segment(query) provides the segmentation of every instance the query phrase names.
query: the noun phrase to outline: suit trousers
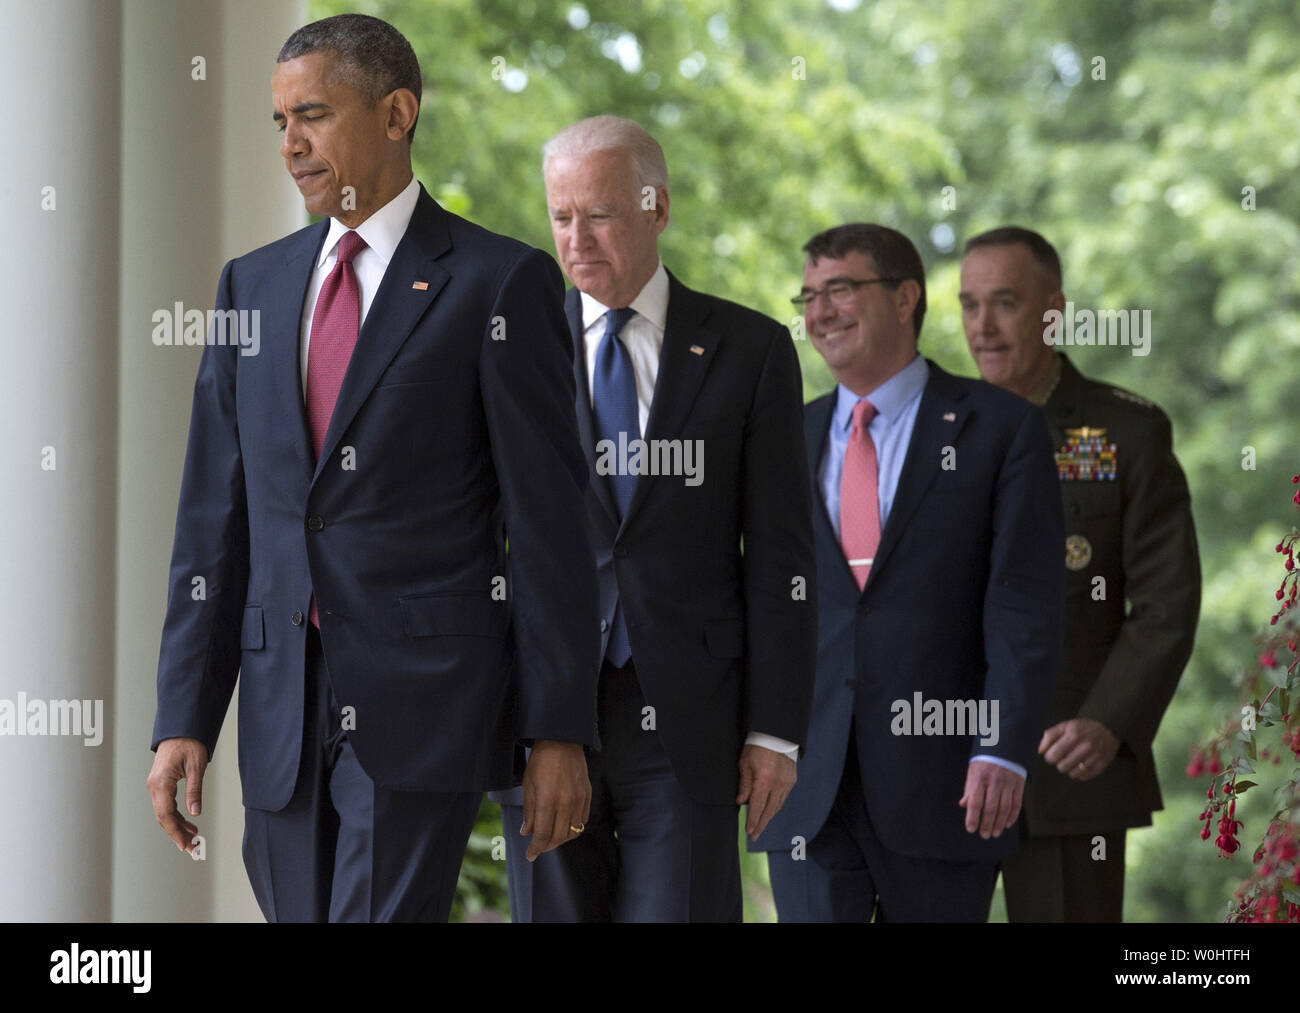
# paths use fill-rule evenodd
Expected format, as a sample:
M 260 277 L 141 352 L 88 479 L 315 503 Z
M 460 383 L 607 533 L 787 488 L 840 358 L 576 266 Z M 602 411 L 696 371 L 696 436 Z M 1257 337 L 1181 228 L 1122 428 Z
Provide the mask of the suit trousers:
M 645 702 L 632 662 L 620 669 L 604 662 L 598 690 L 598 718 L 602 749 L 587 752 L 593 802 L 583 835 L 527 863 L 527 839 L 519 834 L 523 819 L 522 806 L 502 804 L 503 829 L 506 840 L 512 919 L 518 922 L 740 922 L 742 915 L 738 838 L 738 806 L 697 804 L 679 785 L 657 731 L 643 728 Z
M 481 792 L 449 793 L 389 790 L 377 787 L 359 764 L 343 725 L 341 710 L 332 689 L 318 631 L 308 623 L 304 718 L 300 766 L 293 794 L 286 807 L 275 812 L 246 807 L 243 858 L 259 906 L 269 922 L 304 922 L 447 921 L 453 901 L 459 870 L 482 797 Z
M 1085 835 L 1022 838 L 1020 852 L 1003 859 L 1001 864 L 1008 919 L 1012 922 L 1072 922 L 1117 923 L 1122 921 L 1126 831 L 1121 829 Z M 1099 856 L 1094 836 L 1103 837 L 1105 845 L 1104 859 Z
M 807 845 L 802 858 L 788 850 L 768 852 L 770 877 L 780 922 L 869 922 L 873 920 L 884 922 L 986 922 L 998 871 L 996 862 L 955 862 L 906 856 L 885 848 L 873 829 L 862 786 L 856 743 L 856 733 L 851 725 L 844 769 L 835 801 L 823 827 Z M 954 818 L 962 818 L 963 811 L 953 801 Z

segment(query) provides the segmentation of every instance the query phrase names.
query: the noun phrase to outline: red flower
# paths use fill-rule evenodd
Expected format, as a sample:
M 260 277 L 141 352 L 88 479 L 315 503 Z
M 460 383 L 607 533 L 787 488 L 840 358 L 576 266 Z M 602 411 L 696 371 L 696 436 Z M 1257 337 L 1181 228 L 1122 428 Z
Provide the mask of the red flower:
M 1223 857 L 1230 857 L 1240 848 L 1240 843 L 1235 835 L 1238 828 L 1244 824 L 1234 819 L 1226 812 L 1220 819 L 1218 824 L 1219 834 L 1215 841 L 1216 846 Z

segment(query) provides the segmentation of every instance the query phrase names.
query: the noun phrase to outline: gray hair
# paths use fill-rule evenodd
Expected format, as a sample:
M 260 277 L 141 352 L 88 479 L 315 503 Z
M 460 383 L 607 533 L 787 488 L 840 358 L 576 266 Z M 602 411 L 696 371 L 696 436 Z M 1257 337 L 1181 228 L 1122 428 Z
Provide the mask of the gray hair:
M 277 64 L 321 51 L 335 55 L 334 78 L 360 93 L 372 108 L 381 98 L 400 88 L 411 90 L 417 101 L 417 115 L 406 137 L 412 142 L 418 117 L 418 106 L 422 93 L 421 75 L 417 57 L 409 42 L 395 27 L 377 18 L 359 14 L 341 14 L 314 22 L 298 29 L 287 39 L 277 55 Z
M 668 187 L 669 182 L 665 156 L 659 143 L 639 124 L 629 119 L 610 115 L 603 115 L 578 121 L 558 133 L 545 142 L 542 149 L 542 161 L 543 173 L 552 158 L 575 158 L 602 151 L 622 149 L 628 151 L 638 186 Z

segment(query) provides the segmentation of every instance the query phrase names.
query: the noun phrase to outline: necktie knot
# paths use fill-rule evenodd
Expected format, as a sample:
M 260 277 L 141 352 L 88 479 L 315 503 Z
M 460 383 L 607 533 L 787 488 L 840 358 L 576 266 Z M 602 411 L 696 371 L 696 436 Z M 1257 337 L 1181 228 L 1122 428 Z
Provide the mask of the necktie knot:
M 606 311 L 606 336 L 618 336 L 623 328 L 634 315 L 636 311 L 628 307 L 622 308 L 612 308 Z
M 336 265 L 350 263 L 359 251 L 366 247 L 366 243 L 356 231 L 348 231 L 338 240 Z
M 865 430 L 877 413 L 877 409 L 867 399 L 862 399 L 856 403 L 853 410 L 852 417 L 853 425 L 861 429 Z

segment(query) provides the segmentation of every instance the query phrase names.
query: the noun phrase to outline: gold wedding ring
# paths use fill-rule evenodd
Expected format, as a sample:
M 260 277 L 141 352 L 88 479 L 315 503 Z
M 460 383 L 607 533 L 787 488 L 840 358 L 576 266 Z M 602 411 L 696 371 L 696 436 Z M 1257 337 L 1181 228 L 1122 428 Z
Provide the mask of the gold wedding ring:
M 575 826 L 571 824 L 569 830 L 576 834 L 581 834 L 585 829 L 585 823 L 580 823 L 579 825 Z

